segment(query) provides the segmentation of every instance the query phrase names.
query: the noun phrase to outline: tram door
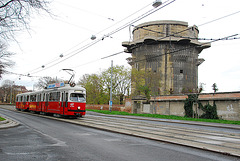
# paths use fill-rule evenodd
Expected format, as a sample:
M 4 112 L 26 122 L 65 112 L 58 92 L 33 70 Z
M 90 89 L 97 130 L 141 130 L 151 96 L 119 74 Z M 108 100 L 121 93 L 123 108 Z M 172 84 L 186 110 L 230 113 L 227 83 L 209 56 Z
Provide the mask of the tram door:
M 21 96 L 22 98 L 23 103 L 22 104 L 22 108 L 25 109 L 27 108 L 27 102 L 26 104 L 27 100 L 26 102 L 26 96 Z
M 40 101 L 41 97 L 41 94 L 37 94 L 36 98 L 37 97 L 36 99 L 37 103 L 36 107 L 36 111 L 40 111 L 41 109 L 41 99 Z
M 46 96 L 45 105 L 45 112 L 49 112 L 47 111 L 48 109 L 49 101 L 48 103 L 49 99 L 49 94 L 47 92 Z
M 42 94 L 41 103 L 42 101 L 41 106 L 41 111 L 44 112 L 45 110 L 45 106 L 44 108 L 45 104 L 44 106 L 45 97 L 45 93 Z
M 61 103 L 62 111 L 62 115 L 64 115 L 64 100 L 65 100 L 64 96 L 65 92 L 62 92 L 61 95 Z
M 62 97 L 61 102 L 62 112 L 63 110 L 62 115 L 63 115 L 67 114 L 65 112 L 66 107 L 69 107 L 67 106 L 68 102 L 67 104 L 68 100 L 68 93 L 65 93 L 65 91 L 63 92 L 62 93 L 61 99 Z

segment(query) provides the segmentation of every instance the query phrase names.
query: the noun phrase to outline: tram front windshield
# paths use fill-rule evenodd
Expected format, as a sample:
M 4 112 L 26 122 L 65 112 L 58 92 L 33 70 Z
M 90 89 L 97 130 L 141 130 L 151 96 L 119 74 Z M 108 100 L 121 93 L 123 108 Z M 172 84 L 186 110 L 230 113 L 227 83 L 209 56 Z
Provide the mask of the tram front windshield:
M 84 95 L 79 93 L 71 93 L 70 96 L 70 100 L 74 102 L 86 102 Z

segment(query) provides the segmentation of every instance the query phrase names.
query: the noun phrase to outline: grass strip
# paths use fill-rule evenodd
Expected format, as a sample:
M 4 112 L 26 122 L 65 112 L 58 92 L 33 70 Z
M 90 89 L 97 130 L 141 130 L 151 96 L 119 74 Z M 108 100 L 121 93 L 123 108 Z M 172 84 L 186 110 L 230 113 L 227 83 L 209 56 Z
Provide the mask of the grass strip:
M 0 117 L 0 121 L 3 121 L 7 119 L 4 118 Z
M 204 119 L 198 118 L 200 119 L 195 118 L 191 118 L 178 116 L 172 115 L 167 115 L 151 114 L 134 114 L 126 112 L 118 111 L 111 111 L 111 112 L 107 110 L 99 110 L 87 109 L 87 111 L 91 111 L 99 113 L 114 115 L 127 115 L 132 116 L 149 117 L 153 118 L 168 119 L 177 120 L 194 121 L 205 122 L 216 123 L 227 124 L 231 124 L 240 125 L 240 121 L 225 120 L 219 119 Z

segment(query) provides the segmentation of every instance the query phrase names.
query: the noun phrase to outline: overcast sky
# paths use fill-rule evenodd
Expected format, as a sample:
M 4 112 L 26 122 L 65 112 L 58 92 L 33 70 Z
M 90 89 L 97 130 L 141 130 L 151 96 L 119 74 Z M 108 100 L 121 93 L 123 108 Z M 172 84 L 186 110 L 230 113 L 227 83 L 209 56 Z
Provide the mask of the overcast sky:
M 36 76 L 48 76 L 69 79 L 70 75 L 61 70 L 68 68 L 73 69 L 76 73 L 75 81 L 77 82 L 82 75 L 96 73 L 111 66 L 111 59 L 115 65 L 122 65 L 130 67 L 127 63 L 126 58 L 131 56 L 130 54 L 122 53 L 112 57 L 101 60 L 101 58 L 123 51 L 122 42 L 131 40 L 131 35 L 132 27 L 127 27 L 106 38 L 108 34 L 113 32 L 152 9 L 152 0 L 123 0 L 119 1 L 105 0 L 78 1 L 76 0 L 52 0 L 49 7 L 53 15 L 51 16 L 45 13 L 35 14 L 31 17 L 30 26 L 31 30 L 18 32 L 16 36 L 18 43 L 14 42 L 10 43 L 9 51 L 15 52 L 17 54 L 12 58 L 16 63 L 14 67 L 8 70 L 15 73 Z M 217 39 L 236 34 L 240 34 L 240 0 L 234 0 L 223 1 L 215 0 L 176 0 L 176 1 L 148 16 L 134 23 L 135 26 L 144 22 L 160 20 L 175 20 L 188 22 L 189 26 L 196 25 L 199 27 L 199 37 Z M 199 66 L 199 83 L 204 83 L 205 92 L 212 92 L 212 84 L 216 83 L 220 92 L 240 91 L 240 67 L 239 63 L 240 53 L 239 51 L 240 39 L 213 42 L 210 48 L 203 50 L 199 57 L 205 59 L 205 62 Z M 15 75 L 4 75 L 2 81 L 8 79 L 15 81 L 15 84 L 25 86 L 29 89 L 33 89 L 33 84 L 37 82 L 38 77 L 30 77 Z M 90 39 L 92 35 L 96 35 L 97 39 L 93 40 Z M 62 53 L 63 57 L 59 58 Z M 44 64 L 45 68 L 41 68 Z

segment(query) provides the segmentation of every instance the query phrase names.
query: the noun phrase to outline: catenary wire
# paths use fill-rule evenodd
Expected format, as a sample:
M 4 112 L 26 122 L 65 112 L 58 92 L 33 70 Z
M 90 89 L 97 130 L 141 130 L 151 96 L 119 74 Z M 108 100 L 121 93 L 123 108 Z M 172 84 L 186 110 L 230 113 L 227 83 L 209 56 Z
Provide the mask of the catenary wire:
M 202 26 L 216 21 L 230 16 L 236 14 L 240 12 L 240 11 L 236 12 L 235 12 L 231 14 L 227 15 L 217 19 L 204 23 L 198 26 Z M 198 38 L 198 40 L 223 40 L 221 38 L 219 39 L 212 39 L 202 38 Z M 176 33 L 178 33 L 183 32 L 187 30 L 192 29 L 190 28 L 187 29 Z M 235 39 L 240 39 L 238 38 L 228 38 L 228 40 Z M 186 38 L 191 38 L 189 37 L 183 37 Z
M 98 61 L 104 59 L 114 56 L 118 55 L 119 54 L 124 53 L 124 51 L 120 51 L 120 52 L 115 53 L 101 58 L 99 59 L 94 60 L 80 65 L 72 68 L 78 68 L 78 67 L 87 65 Z M 187 49 L 195 48 L 194 46 L 190 46 L 190 47 L 185 48 L 172 51 L 168 52 L 169 53 L 160 54 L 155 56 L 151 56 L 150 60 L 151 59 L 152 59 L 162 56 L 170 54 L 174 54 Z M 216 42 L 222 40 L 231 40 L 232 37 L 239 35 L 240 34 L 235 34 L 233 35 L 227 36 L 222 38 L 216 39 L 213 40 L 209 42 L 204 43 L 200 44 L 203 45 Z M 146 58 L 138 60 L 131 62 L 133 63 L 142 62 L 140 61 L 145 61 L 149 58 Z
M 114 26 L 128 18 L 134 15 L 144 9 L 148 6 L 151 4 L 149 4 L 140 9 L 128 16 L 117 22 L 113 25 L 107 28 L 104 28 L 106 29 L 99 31 L 101 32 L 95 33 L 97 34 L 101 33 L 106 30 Z M 78 46 L 87 41 L 88 40 L 90 39 L 88 38 L 84 40 L 80 43 L 79 43 L 73 47 L 62 53 L 66 53 Z M 33 72 L 36 73 L 36 71 L 42 71 L 39 69 L 42 69 L 42 67 L 38 67 L 28 72 L 25 73 L 32 73 L 33 75 Z M 43 66 L 47 66 L 47 65 L 55 62 L 59 60 L 59 58 L 57 59 L 53 59 L 53 60 L 49 62 L 44 64 Z M 78 51 L 80 49 L 77 49 L 73 51 L 63 56 L 67 56 Z
M 73 69 L 77 68 L 81 66 L 87 65 L 98 61 L 101 60 L 105 59 L 118 55 L 122 53 L 124 53 L 124 51 L 121 51 L 116 53 L 100 58 L 89 62 L 73 67 L 72 66 Z
M 182 51 L 188 49 L 195 48 L 195 46 L 191 46 L 186 48 L 185 48 L 172 51 L 168 52 L 169 53 L 160 54 L 155 56 L 151 56 L 150 60 L 151 59 L 156 58 L 162 56 L 170 54 L 179 53 L 177 52 Z M 203 43 L 200 45 L 204 45 L 215 42 L 222 40 L 225 40 L 231 37 L 233 37 L 238 35 L 240 34 L 235 34 L 233 35 L 227 36 L 219 39 L 213 40 L 209 42 Z M 143 59 L 138 60 L 131 62 L 134 63 L 135 63 L 147 60 L 147 58 L 145 58 Z
M 128 18 L 134 15 L 140 11 L 144 9 L 148 6 L 149 6 L 149 4 L 140 9 L 128 16 L 117 22 L 111 26 L 106 28 L 102 30 L 97 33 L 96 34 L 96 35 L 103 32 L 104 31 L 114 26 Z M 71 50 L 80 45 L 90 39 L 88 38 L 84 40 L 80 43 L 79 43 L 73 47 L 62 53 L 65 53 Z M 58 60 L 54 59 L 54 60 L 49 62 L 49 63 L 44 64 L 45 67 L 47 64 L 50 64 Z M 39 67 L 31 71 L 30 71 L 26 73 L 30 73 L 39 69 L 41 69 L 41 67 Z M 72 53 L 76 52 L 78 49 L 77 49 L 73 51 L 68 54 L 64 55 L 66 56 L 71 54 Z
M 92 12 L 78 7 L 70 5 L 66 3 L 55 1 L 60 4 L 74 9 L 79 10 L 83 12 L 90 13 L 90 14 L 98 16 L 109 20 L 114 21 L 114 19 L 109 17 L 107 17 L 98 13 Z
M 119 54 L 124 53 L 124 51 L 120 51 L 120 52 L 115 53 L 101 58 L 88 62 L 84 64 L 79 65 L 79 66 L 74 67 L 72 68 L 77 68 L 81 66 L 87 65 L 97 61 L 105 59 L 110 57 L 115 56 Z M 211 43 L 222 40 L 232 40 L 236 38 L 234 36 L 240 35 L 238 34 L 233 34 L 235 35 L 228 36 L 223 38 L 215 39 L 210 42 L 203 43 L 202 45 L 206 44 Z M 151 57 L 151 59 L 154 58 L 159 57 L 164 55 L 169 54 L 175 53 L 180 51 L 192 48 L 193 48 L 195 47 L 190 47 L 188 48 L 181 49 L 173 51 L 172 51 L 168 53 L 158 55 Z M 7 73 L 16 75 L 20 76 L 35 77 L 43 77 L 41 76 L 33 76 L 25 74 L 20 74 L 12 72 L 6 70 L 2 70 Z M 146 59 L 142 59 L 140 60 L 134 61 L 134 63 L 142 61 L 144 61 L 147 59 L 145 58 Z M 238 38 L 239 40 L 240 38 L 240 37 Z
M 209 21 L 199 25 L 200 26 L 201 26 L 214 22 L 228 17 L 236 14 L 240 13 L 240 11 L 239 11 L 232 13 L 219 18 Z
M 104 39 L 105 38 L 109 37 L 114 34 L 129 26 L 129 25 L 134 23 L 142 19 L 159 10 L 169 5 L 175 1 L 177 0 L 173 0 L 169 2 L 169 0 L 165 2 L 164 2 L 162 6 L 158 8 L 151 9 L 151 10 L 145 13 L 131 21 L 127 23 L 121 27 L 117 28 L 116 30 L 111 32 L 106 35 L 105 35 L 101 38 L 97 40 L 96 40 L 93 42 L 86 45 L 82 48 L 81 48 L 73 54 L 64 59 L 63 59 L 56 63 L 51 65 L 51 66 L 46 67 L 43 69 L 36 71 L 30 74 L 33 74 L 38 73 L 54 66 L 70 58 L 83 51 Z

